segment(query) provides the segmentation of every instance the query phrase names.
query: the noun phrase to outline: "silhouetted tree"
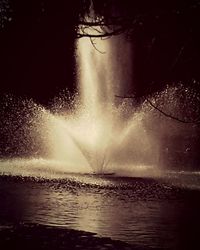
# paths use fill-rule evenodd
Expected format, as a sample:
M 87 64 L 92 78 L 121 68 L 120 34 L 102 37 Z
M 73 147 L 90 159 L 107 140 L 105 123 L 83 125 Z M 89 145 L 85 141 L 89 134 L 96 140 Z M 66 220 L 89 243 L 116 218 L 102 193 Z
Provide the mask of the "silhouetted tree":
M 112 0 L 82 0 L 81 8 L 79 14 L 79 20 L 76 26 L 76 38 L 89 37 L 92 45 L 95 38 L 106 39 L 121 34 L 125 34 L 128 40 L 132 40 L 138 45 L 142 58 L 139 63 L 142 69 L 141 76 L 141 82 L 139 91 L 139 95 L 146 98 L 147 102 L 154 108 L 162 114 L 172 119 L 185 123 L 192 123 L 199 124 L 200 120 L 199 116 L 191 120 L 178 118 L 174 115 L 166 113 L 165 111 L 146 97 L 151 94 L 166 87 L 166 83 L 182 82 L 185 88 L 191 88 L 193 93 L 193 99 L 189 98 L 190 101 L 199 105 L 199 97 L 200 89 L 199 85 L 200 78 L 198 64 L 200 53 L 199 45 L 200 41 L 199 23 L 200 23 L 200 0 L 188 0 L 184 1 L 174 0 L 161 1 L 155 0 L 148 1 Z M 118 96 L 118 98 L 136 98 L 132 96 Z M 188 102 L 188 107 L 191 105 Z
M 200 80 L 199 60 L 200 56 L 200 31 L 199 27 L 200 19 L 200 0 L 129 0 L 75 0 L 70 2 L 63 0 L 57 2 L 50 0 L 0 0 L 0 20 L 1 24 L 0 31 L 0 50 L 2 59 L 0 63 L 1 75 L 1 92 L 11 89 L 20 94 L 22 90 L 29 95 L 38 98 L 38 89 L 40 89 L 40 95 L 48 98 L 51 89 L 51 96 L 54 96 L 56 91 L 60 89 L 54 86 L 60 82 L 61 88 L 66 87 L 67 80 L 69 89 L 75 88 L 75 77 L 69 80 L 70 75 L 74 68 L 75 63 L 74 54 L 74 39 L 80 39 L 84 37 L 90 37 L 92 44 L 95 38 L 103 39 L 122 34 L 126 36 L 129 41 L 134 43 L 134 71 L 136 75 L 134 97 L 138 100 L 146 98 L 157 92 L 162 91 L 168 85 L 181 82 L 186 87 L 192 88 L 193 92 L 200 92 L 199 84 Z M 66 76 L 66 68 L 70 68 L 69 72 Z M 49 90 L 47 95 L 46 89 L 47 85 Z M 157 109 L 161 107 L 156 104 Z M 64 62 L 68 58 L 68 63 Z

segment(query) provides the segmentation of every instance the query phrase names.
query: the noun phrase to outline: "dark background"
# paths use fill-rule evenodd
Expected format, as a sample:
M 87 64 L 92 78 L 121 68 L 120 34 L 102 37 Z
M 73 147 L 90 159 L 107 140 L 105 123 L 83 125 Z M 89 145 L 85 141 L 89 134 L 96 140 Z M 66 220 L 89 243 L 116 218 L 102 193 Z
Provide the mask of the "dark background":
M 43 104 L 48 104 L 49 100 L 58 94 L 62 89 L 66 88 L 73 93 L 76 88 L 75 42 L 76 33 L 75 28 L 78 23 L 78 17 L 88 1 L 80 0 L 69 1 L 15 0 L 1 1 L 1 9 L 5 2 L 9 2 L 9 7 L 3 14 L 12 20 L 8 21 L 4 20 L 0 30 L 0 88 L 1 96 L 8 92 L 18 96 L 25 96 Z M 105 3 L 110 2 L 122 10 L 123 14 L 131 18 L 137 16 L 141 17 L 138 23 L 131 33 L 129 38 L 136 46 L 136 60 L 134 72 L 136 72 L 136 94 L 140 97 L 164 88 L 166 84 L 182 82 L 187 85 L 194 81 L 199 81 L 200 77 L 200 72 L 198 68 L 200 51 L 199 46 L 200 2 L 196 0 L 174 1 L 170 0 L 166 1 L 158 1 L 154 0 L 148 1 L 133 1 L 127 0 L 123 1 L 115 0 L 102 1 L 96 0 L 95 2 L 98 10 L 103 12 Z
M 59 3 L 51 1 L 45 5 L 43 1 L 35 0 L 26 1 L 22 0 L 10 1 L 10 4 L 12 21 L 6 23 L 4 28 L 1 29 L 0 50 L 1 59 L 0 66 L 0 70 L 1 92 L 6 93 L 11 93 L 15 95 L 30 97 L 42 103 L 45 103 L 62 89 L 67 87 L 72 91 L 74 87 L 74 77 L 75 73 L 74 56 L 74 19 L 76 18 L 75 7 L 67 3 L 67 6 L 63 1 Z

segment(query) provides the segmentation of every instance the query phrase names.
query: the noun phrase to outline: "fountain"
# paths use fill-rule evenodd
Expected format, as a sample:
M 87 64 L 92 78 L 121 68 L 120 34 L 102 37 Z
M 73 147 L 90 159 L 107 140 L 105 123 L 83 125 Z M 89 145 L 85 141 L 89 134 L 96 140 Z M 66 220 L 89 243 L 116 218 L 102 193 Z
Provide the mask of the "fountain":
M 192 133 L 196 133 L 194 126 L 188 129 L 181 125 L 177 125 L 177 121 L 168 120 L 164 117 L 160 118 L 155 110 L 146 101 L 138 108 L 132 106 L 133 99 L 116 98 L 119 96 L 127 96 L 134 91 L 133 51 L 133 45 L 123 34 L 107 39 L 96 38 L 92 40 L 88 37 L 78 38 L 76 50 L 78 93 L 73 100 L 73 107 L 64 110 L 66 95 L 56 98 L 52 109 L 48 110 L 30 100 L 14 101 L 12 97 L 7 97 L 1 113 L 9 106 L 9 117 L 4 119 L 3 133 L 7 135 L 3 142 L 9 145 L 4 147 L 4 152 L 0 155 L 9 155 L 9 160 L 1 156 L 1 173 L 28 174 L 25 166 L 29 165 L 30 175 L 38 174 L 38 169 L 44 174 L 49 169 L 58 173 L 69 172 L 107 174 L 111 173 L 126 174 L 131 171 L 134 175 L 158 175 L 163 164 L 161 148 L 165 135 L 170 133 L 175 135 Z M 177 98 L 173 93 L 174 87 L 165 90 L 154 98 L 161 103 L 170 96 L 173 104 Z M 181 105 L 181 101 L 177 107 L 171 107 L 177 113 Z
M 29 244 L 32 248 L 51 249 L 89 249 L 94 248 L 105 249 L 132 249 L 183 249 L 183 246 L 189 249 L 198 242 L 199 205 L 197 201 L 200 189 L 199 152 L 200 96 L 191 85 L 186 87 L 186 83 L 166 83 L 163 89 L 138 101 L 136 93 L 136 58 L 134 41 L 130 41 L 124 34 L 118 34 L 105 39 L 97 36 L 101 27 L 95 27 L 88 31 L 98 37 L 84 36 L 76 40 L 75 56 L 76 60 L 76 74 L 77 90 L 75 95 L 70 94 L 66 88 L 45 107 L 31 99 L 9 95 L 0 100 L 0 212 L 0 244 L 14 249 L 18 244 L 22 250 Z M 87 32 L 86 27 L 82 27 L 81 32 Z M 102 1 L 114 4 L 115 1 Z M 83 1 L 92 3 L 101 1 Z
M 18 114 L 17 120 L 18 126 L 22 128 L 14 133 L 15 140 L 11 140 L 13 145 L 19 138 L 23 142 L 21 146 L 26 153 L 30 151 L 31 157 L 26 156 L 24 164 L 32 165 L 39 164 L 35 159 L 45 159 L 48 166 L 53 165 L 57 165 L 57 170 L 73 172 L 106 173 L 111 173 L 115 172 L 121 168 L 124 169 L 134 165 L 140 167 L 155 166 L 158 158 L 158 143 L 146 130 L 143 121 L 145 114 L 142 109 L 139 111 L 133 108 L 130 99 L 129 101 L 116 98 L 117 94 L 126 96 L 132 85 L 132 63 L 130 54 L 132 53 L 131 44 L 123 35 L 104 40 L 95 38 L 96 50 L 88 37 L 77 40 L 77 56 L 79 92 L 74 102 L 74 107 L 63 112 L 62 108 L 63 104 L 62 98 L 58 98 L 54 106 L 54 113 L 29 100 L 23 100 L 23 108 L 12 114 L 14 115 Z M 21 152 L 17 156 L 20 160 L 13 160 L 12 165 L 12 170 L 23 159 Z M 11 103 L 17 102 L 12 99 L 6 98 L 6 104 L 12 111 Z M 8 126 L 11 131 L 13 126 L 12 121 L 8 121 Z M 26 117 L 26 121 L 20 124 L 21 116 Z M 31 158 L 30 163 L 27 163 L 27 158 Z M 45 165 L 43 160 L 41 160 L 41 166 Z M 14 107 L 19 106 L 20 100 L 17 105 L 12 104 Z M 9 171 L 8 165 L 5 171 Z M 57 104 L 60 99 L 60 105 Z M 27 150 L 27 143 L 29 146 Z
M 48 127 L 54 126 L 52 136 L 52 142 L 48 144 L 54 145 L 53 154 L 53 158 L 67 162 L 73 163 L 77 161 L 77 157 L 79 157 L 78 164 L 87 166 L 96 173 L 104 173 L 113 172 L 117 165 L 130 164 L 135 161 L 141 166 L 147 158 L 152 158 L 152 154 L 156 155 L 157 146 L 153 145 L 151 136 L 146 135 L 145 129 L 142 124 L 143 117 L 144 115 L 142 111 L 138 112 L 133 110 L 130 103 L 126 101 L 120 103 L 115 95 L 126 95 L 125 93 L 129 88 L 126 89 L 126 84 L 121 84 L 127 81 L 127 86 L 131 86 L 132 74 L 132 69 L 130 61 L 126 61 L 127 56 L 131 51 L 131 45 L 122 37 L 117 37 L 106 40 L 97 39 L 96 45 L 100 50 L 104 52 L 103 54 L 94 48 L 89 38 L 83 38 L 78 41 L 77 46 L 78 75 L 79 89 L 79 104 L 77 104 L 75 112 L 66 116 L 53 115 L 54 124 Z M 142 151 L 137 145 L 138 142 L 142 147 Z M 140 143 L 140 138 L 144 139 Z M 126 70 L 126 75 L 123 74 Z

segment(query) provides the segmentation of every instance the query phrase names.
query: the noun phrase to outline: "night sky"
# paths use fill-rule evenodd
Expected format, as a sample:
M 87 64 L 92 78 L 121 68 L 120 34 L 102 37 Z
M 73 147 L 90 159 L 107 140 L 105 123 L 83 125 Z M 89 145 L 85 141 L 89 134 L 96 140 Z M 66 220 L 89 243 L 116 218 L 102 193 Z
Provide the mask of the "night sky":
M 10 93 L 21 96 L 27 96 L 42 103 L 47 103 L 49 99 L 56 95 L 61 89 L 68 87 L 72 92 L 74 85 L 74 76 L 75 72 L 74 59 L 74 19 L 74 8 L 69 5 L 62 8 L 61 4 L 50 3 L 44 7 L 44 3 L 38 0 L 30 1 L 25 1 L 12 1 L 11 8 L 11 15 L 12 21 L 6 23 L 4 28 L 1 31 L 1 43 L 0 50 L 1 60 L 0 64 L 1 86 L 1 92 L 6 93 Z M 67 14 L 63 13 L 65 10 Z
M 5 0 L 1 2 L 1 9 L 5 8 L 5 3 L 9 3 L 9 8 L 1 14 L 0 45 L 0 88 L 1 96 L 6 93 L 11 93 L 18 96 L 25 96 L 43 104 L 48 104 L 49 100 L 55 96 L 62 90 L 66 88 L 73 93 L 76 88 L 75 38 L 76 35 L 75 28 L 78 22 L 78 16 L 83 6 L 83 0 L 66 1 L 18 0 Z M 200 2 L 196 0 L 178 1 L 158 1 L 154 0 L 150 1 L 134 1 L 126 0 L 122 2 L 117 0 L 113 2 L 119 6 L 121 4 L 127 15 L 132 18 L 137 15 L 142 16 L 141 21 L 131 34 L 131 39 L 135 46 L 135 58 L 134 72 L 136 72 L 136 81 L 135 83 L 138 96 L 143 96 L 161 89 L 168 83 L 172 83 L 181 81 L 188 85 L 192 80 L 200 81 L 200 72 L 198 68 L 200 51 L 199 47 L 200 41 L 199 31 L 200 17 Z M 96 3 L 102 8 L 101 1 L 96 0 Z M 5 20 L 5 16 L 10 20 Z

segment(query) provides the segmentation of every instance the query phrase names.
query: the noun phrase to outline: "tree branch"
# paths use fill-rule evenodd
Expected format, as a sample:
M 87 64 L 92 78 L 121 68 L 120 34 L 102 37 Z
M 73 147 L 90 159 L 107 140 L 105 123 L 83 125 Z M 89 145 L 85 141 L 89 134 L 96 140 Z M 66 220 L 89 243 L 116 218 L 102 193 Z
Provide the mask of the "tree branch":
M 133 19 L 129 19 L 120 17 L 113 17 L 108 20 L 110 21 L 107 21 L 103 19 L 99 21 L 89 21 L 81 20 L 78 25 L 77 30 L 76 37 L 79 38 L 86 37 L 101 38 L 105 38 L 121 34 L 131 29 L 133 29 L 134 25 L 138 22 L 141 17 L 138 16 Z M 93 33 L 89 31 L 92 30 L 96 31 L 96 34 L 91 34 Z M 100 27 L 101 31 L 99 29 Z
M 97 48 L 95 43 L 94 42 L 94 38 L 90 37 L 90 40 L 92 45 L 99 53 L 103 54 L 107 53 L 102 51 L 101 51 Z
M 198 119 L 193 121 L 183 120 L 179 118 L 166 113 L 162 110 L 156 106 L 148 99 L 145 100 L 151 105 L 151 106 L 162 114 L 167 117 L 178 121 L 183 123 L 192 124 L 196 124 L 200 123 L 200 120 Z
M 106 32 L 99 34 L 94 34 L 84 33 L 86 32 L 81 33 L 77 32 L 77 37 L 78 39 L 84 37 L 99 38 L 108 37 L 121 34 L 121 33 L 125 32 L 126 29 L 124 28 L 121 28 L 114 30 L 110 32 Z
M 163 115 L 167 117 L 175 120 L 182 123 L 191 124 L 198 124 L 200 123 L 200 119 L 199 119 L 192 121 L 183 120 L 177 117 L 171 115 L 167 113 L 166 113 L 155 105 L 147 98 L 146 99 L 146 100 L 152 107 L 158 111 Z M 131 96 L 123 96 L 115 95 L 115 97 L 122 98 L 126 99 L 127 98 L 132 99 L 135 97 Z

